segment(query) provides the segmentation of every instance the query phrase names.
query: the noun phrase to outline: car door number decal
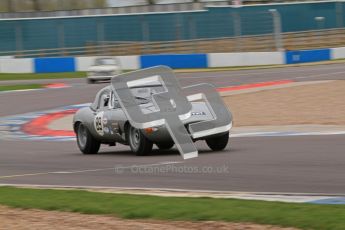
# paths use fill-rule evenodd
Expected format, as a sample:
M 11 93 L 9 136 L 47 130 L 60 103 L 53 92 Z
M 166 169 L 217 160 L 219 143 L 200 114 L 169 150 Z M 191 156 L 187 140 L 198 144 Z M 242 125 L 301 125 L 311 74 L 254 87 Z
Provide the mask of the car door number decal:
M 102 136 L 104 135 L 103 119 L 103 115 L 104 113 L 103 111 L 98 113 L 97 113 L 95 117 L 94 122 L 95 129 L 98 134 Z

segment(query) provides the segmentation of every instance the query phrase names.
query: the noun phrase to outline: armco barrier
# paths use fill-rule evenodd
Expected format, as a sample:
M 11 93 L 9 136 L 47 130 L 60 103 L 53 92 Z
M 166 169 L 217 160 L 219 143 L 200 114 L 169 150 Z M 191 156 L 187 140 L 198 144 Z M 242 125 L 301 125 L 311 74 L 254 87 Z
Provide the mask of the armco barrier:
M 201 68 L 216 67 L 239 66 L 267 65 L 286 64 L 290 64 L 322 61 L 336 59 L 345 58 L 345 47 L 314 50 L 289 51 L 283 52 L 260 52 L 238 53 L 220 53 L 198 54 L 166 54 L 154 55 L 132 56 L 120 56 L 116 57 L 120 60 L 123 69 L 134 69 L 145 68 L 158 65 L 166 65 L 172 68 Z M 47 58 L 26 58 L 18 59 L 10 57 L 0 58 L 0 72 L 5 73 L 40 73 L 63 72 L 86 71 L 94 62 L 95 57 L 75 57 Z
M 340 47 L 338 48 L 332 48 L 331 51 L 331 57 L 332 61 L 334 59 L 344 59 L 345 57 L 345 47 Z
M 331 60 L 331 49 L 319 49 L 317 50 L 309 50 L 291 51 L 287 51 L 285 57 L 286 55 L 286 64 L 293 64 L 300 63 L 313 62 L 322 61 Z
M 245 53 L 212 53 L 208 54 L 208 67 L 217 67 L 238 66 L 246 66 L 261 65 L 265 65 L 284 64 L 284 52 L 247 52 Z
M 159 65 L 164 65 L 168 66 L 172 68 L 206 68 L 208 67 L 207 60 L 207 54 L 162 54 L 158 55 L 142 55 L 140 58 L 141 68 L 145 68 L 154 66 Z
M 32 59 L 30 58 L 23 58 L 19 59 L 9 58 L 0 58 L 0 72 L 3 73 L 32 73 L 34 72 L 34 68 Z
M 34 59 L 34 63 L 35 73 L 44 73 L 63 72 L 74 72 L 76 71 L 75 64 L 75 58 L 73 57 L 63 57 L 59 58 L 36 58 Z

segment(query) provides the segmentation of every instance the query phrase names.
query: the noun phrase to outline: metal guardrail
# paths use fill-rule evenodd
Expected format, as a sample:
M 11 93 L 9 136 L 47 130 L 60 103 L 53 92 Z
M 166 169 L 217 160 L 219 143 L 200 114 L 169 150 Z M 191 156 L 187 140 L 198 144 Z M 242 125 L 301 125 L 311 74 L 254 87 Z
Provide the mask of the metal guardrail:
M 12 56 L 20 58 L 31 57 L 75 56 L 115 55 L 113 56 L 127 55 L 158 54 L 171 53 L 207 53 L 228 52 L 277 51 L 274 34 L 267 34 L 265 35 L 228 37 L 208 39 L 199 39 L 156 42 L 117 42 L 105 41 L 97 43 L 91 42 L 82 47 L 47 49 L 0 52 L 0 56 Z M 294 50 L 337 47 L 345 46 L 345 29 L 329 29 L 325 30 L 317 30 L 293 33 L 281 33 L 282 50 Z

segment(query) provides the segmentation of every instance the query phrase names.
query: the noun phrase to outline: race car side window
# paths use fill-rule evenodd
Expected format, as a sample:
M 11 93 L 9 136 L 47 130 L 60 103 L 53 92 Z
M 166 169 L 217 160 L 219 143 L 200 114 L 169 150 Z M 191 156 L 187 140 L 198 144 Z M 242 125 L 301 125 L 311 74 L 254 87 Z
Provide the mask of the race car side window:
M 90 106 L 91 110 L 96 111 L 99 109 L 104 108 L 105 106 L 107 107 L 110 102 L 109 100 L 110 98 L 110 91 L 111 93 L 110 87 L 106 87 L 104 88 L 98 92 L 93 103 Z
M 108 108 L 110 101 L 110 93 L 109 91 L 105 91 L 101 94 L 99 102 L 99 109 L 101 109 Z
M 111 109 L 115 109 L 120 108 L 120 105 L 117 98 L 116 99 L 116 95 L 112 92 L 111 94 L 111 98 L 110 103 L 111 101 L 109 108 Z

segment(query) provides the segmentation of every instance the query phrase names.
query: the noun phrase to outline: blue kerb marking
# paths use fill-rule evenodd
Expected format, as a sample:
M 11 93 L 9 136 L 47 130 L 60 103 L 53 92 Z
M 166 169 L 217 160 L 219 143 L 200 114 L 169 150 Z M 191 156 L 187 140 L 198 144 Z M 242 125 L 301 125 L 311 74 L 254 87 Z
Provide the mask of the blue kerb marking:
M 298 63 L 313 62 L 330 60 L 331 58 L 331 50 L 329 49 L 318 49 L 316 50 L 303 50 L 289 51 L 285 52 L 286 65 L 287 64 L 293 64 Z
M 59 58 L 35 58 L 34 61 L 34 65 L 35 73 L 44 73 L 63 72 L 75 72 L 76 68 L 75 62 L 75 58 L 73 57 L 63 57 Z
M 140 56 L 141 69 L 142 68 L 152 67 L 155 66 L 160 65 L 164 65 L 168 66 L 172 68 L 206 68 L 208 67 L 207 60 L 207 55 L 205 54 L 161 54 L 157 55 L 144 55 Z
M 334 198 L 330 198 L 317 200 L 309 202 L 307 203 L 320 204 L 339 204 L 344 205 L 345 203 L 345 197 L 336 197 Z
M 57 109 L 44 111 L 29 113 L 21 115 L 17 115 L 8 117 L 0 118 L 0 125 L 1 127 L 5 127 L 5 129 L 1 130 L 0 131 L 0 139 L 5 135 L 6 138 L 10 138 L 32 140 L 37 140 L 60 141 L 74 141 L 77 139 L 74 137 L 57 136 L 55 137 L 43 136 L 33 135 L 29 135 L 21 131 L 21 126 L 27 122 L 35 118 L 43 115 L 49 113 L 67 110 L 76 108 L 76 109 L 84 107 L 89 106 L 89 104 L 82 104 L 78 105 L 75 105 L 67 106 L 60 108 Z

